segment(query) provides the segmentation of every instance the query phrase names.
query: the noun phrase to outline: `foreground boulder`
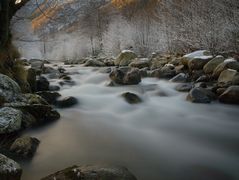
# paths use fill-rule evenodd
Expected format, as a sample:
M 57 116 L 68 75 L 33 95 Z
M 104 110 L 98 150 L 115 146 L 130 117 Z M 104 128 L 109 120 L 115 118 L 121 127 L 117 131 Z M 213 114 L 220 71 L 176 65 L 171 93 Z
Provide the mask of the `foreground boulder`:
M 41 179 L 42 180 L 54 180 L 52 179 L 61 180 L 74 180 L 78 179 L 91 180 L 136 180 L 136 177 L 128 171 L 129 170 L 123 167 L 113 166 L 74 166 L 72 167 L 71 167 L 55 173 L 46 177 Z
M 122 51 L 116 59 L 115 61 L 115 65 L 118 66 L 127 66 L 132 62 L 133 62 L 134 59 L 138 57 L 137 56 L 133 51 L 129 50 L 126 50 Z
M 220 75 L 218 81 L 219 83 L 229 85 L 239 85 L 239 72 L 235 71 L 237 70 L 228 69 L 226 70 L 224 70 Z
M 24 137 L 17 138 L 13 143 L 10 148 L 10 151 L 20 156 L 27 157 L 32 157 L 36 151 L 37 148 L 40 142 L 37 138 L 33 138 L 28 136 L 24 136 Z
M 124 92 L 121 96 L 130 104 L 137 104 L 142 102 L 142 99 L 137 95 L 133 93 L 127 92 L 125 94 Z
M 12 160 L 1 154 L 0 155 L 0 179 L 3 180 L 20 180 L 21 178 L 22 170 L 19 164 Z
M 12 133 L 13 132 L 17 131 L 21 129 L 22 120 L 23 116 L 22 112 L 13 108 L 7 107 L 5 107 L 0 109 L 0 134 Z
M 214 94 L 210 91 L 206 89 L 199 87 L 195 87 L 197 88 L 193 88 L 189 93 L 187 97 L 187 100 L 192 102 L 195 103 L 210 103 L 214 98 L 215 100 L 215 94 Z
M 109 76 L 114 83 L 122 85 L 136 85 L 140 83 L 141 81 L 141 75 L 139 69 L 134 68 L 130 69 L 126 68 L 127 69 L 117 68 L 115 69 L 113 69 Z
M 4 98 L 5 101 L 10 102 L 15 101 L 18 97 L 18 96 L 21 92 L 21 90 L 18 84 L 13 80 L 7 76 L 2 74 L 0 74 L 0 96 Z
M 219 100 L 220 102 L 230 104 L 239 104 L 239 86 L 232 86 L 228 88 L 224 93 L 220 95 Z

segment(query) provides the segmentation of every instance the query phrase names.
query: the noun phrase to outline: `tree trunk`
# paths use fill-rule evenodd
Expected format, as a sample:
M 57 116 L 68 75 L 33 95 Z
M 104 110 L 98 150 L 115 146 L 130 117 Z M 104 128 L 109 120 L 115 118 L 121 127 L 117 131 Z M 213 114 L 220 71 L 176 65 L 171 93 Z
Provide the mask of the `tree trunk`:
M 0 48 L 6 47 L 5 46 L 8 40 L 9 36 L 9 21 L 10 23 L 9 14 L 9 1 L 7 0 L 1 0 L 0 3 L 0 25 L 1 23 L 0 30 Z

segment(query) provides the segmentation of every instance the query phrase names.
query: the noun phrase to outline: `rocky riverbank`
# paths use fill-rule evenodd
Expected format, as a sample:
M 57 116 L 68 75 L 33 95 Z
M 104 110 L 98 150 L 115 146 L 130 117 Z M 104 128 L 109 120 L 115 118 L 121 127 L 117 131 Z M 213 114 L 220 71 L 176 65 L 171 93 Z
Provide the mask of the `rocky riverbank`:
M 18 164 L 9 158 L 19 157 L 26 159 L 32 158 L 37 149 L 40 144 L 39 140 L 33 137 L 23 135 L 25 129 L 32 128 L 54 121 L 60 118 L 59 113 L 54 108 L 69 108 L 79 103 L 77 98 L 73 97 L 62 97 L 58 91 L 65 86 L 74 86 L 75 83 L 71 76 L 73 72 L 67 72 L 63 65 L 55 64 L 52 62 L 34 59 L 29 60 L 18 60 L 20 64 L 24 67 L 24 78 L 19 78 L 26 80 L 20 82 L 12 79 L 6 75 L 0 74 L 0 151 L 0 177 L 7 179 L 20 179 L 22 170 Z M 109 74 L 110 83 L 105 86 L 115 87 L 139 84 L 144 77 L 151 77 L 168 80 L 176 85 L 175 89 L 178 91 L 188 93 L 186 100 L 196 103 L 210 103 L 214 101 L 218 101 L 229 104 L 239 104 L 239 64 L 237 55 L 234 53 L 225 53 L 214 55 L 207 51 L 198 51 L 185 55 L 163 55 L 154 53 L 149 57 L 140 57 L 132 51 L 126 50 L 120 53 L 118 57 L 114 58 L 100 57 L 90 57 L 78 60 L 69 60 L 64 62 L 65 66 L 72 67 L 80 64 L 83 66 L 99 68 L 101 72 Z M 58 172 L 43 179 L 51 179 L 55 177 L 58 179 L 72 179 L 84 177 L 94 179 L 98 178 L 107 179 L 136 179 L 127 169 L 120 167 L 102 166 L 74 166 Z M 136 94 L 130 92 L 126 92 L 121 95 L 127 103 L 132 105 L 142 103 L 143 99 Z M 6 169 L 9 163 L 13 165 L 14 171 Z M 167 92 L 160 92 L 158 96 L 167 96 Z M 56 81 L 51 84 L 52 81 Z

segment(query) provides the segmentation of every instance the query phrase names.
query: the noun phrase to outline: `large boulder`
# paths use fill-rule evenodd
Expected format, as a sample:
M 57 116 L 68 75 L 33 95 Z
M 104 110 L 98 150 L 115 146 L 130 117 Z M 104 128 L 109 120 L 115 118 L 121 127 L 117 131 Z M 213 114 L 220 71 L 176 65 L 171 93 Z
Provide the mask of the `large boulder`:
M 227 59 L 216 67 L 213 72 L 213 77 L 217 79 L 220 76 L 221 72 L 222 72 L 227 69 L 232 69 L 238 71 L 239 71 L 239 62 L 234 59 Z
M 121 85 L 135 85 L 140 83 L 141 81 L 141 75 L 139 69 L 132 68 L 134 69 L 126 68 L 127 69 L 120 68 L 116 68 L 114 69 L 113 69 L 109 76 L 113 82 L 113 83 Z
M 137 56 L 133 51 L 129 50 L 125 50 L 121 52 L 118 56 L 115 61 L 115 65 L 118 66 L 128 66 L 136 57 L 137 59 Z
M 104 165 L 106 166 L 74 166 L 55 173 L 46 177 L 41 179 L 42 180 L 51 180 L 55 179 L 60 180 L 74 180 L 78 179 L 91 180 L 136 180 L 136 178 L 127 168 L 115 166 L 110 166 Z
M 5 107 L 0 109 L 0 134 L 1 134 L 11 133 L 17 131 L 21 129 L 22 120 L 23 116 L 22 112 L 16 109 L 8 107 Z
M 33 138 L 29 136 L 22 136 L 24 137 L 17 138 L 13 143 L 10 148 L 10 151 L 20 156 L 27 157 L 32 157 L 36 151 L 37 148 L 40 142 L 37 138 Z
M 195 103 L 210 103 L 214 98 L 215 100 L 215 94 L 214 94 L 210 91 L 206 89 L 199 87 L 198 87 L 191 89 L 191 90 L 188 95 L 187 98 L 187 100 L 192 102 Z
M 19 180 L 21 179 L 22 171 L 22 170 L 19 164 L 12 160 L 1 154 L 0 155 L 0 179 L 3 180 Z
M 219 55 L 220 56 L 217 56 L 211 60 L 206 64 L 205 65 L 203 68 L 203 69 L 206 74 L 210 74 L 213 73 L 213 72 L 218 65 L 224 62 L 225 58 L 223 56 Z
M 184 56 L 183 55 L 182 62 L 183 64 L 189 67 L 190 70 L 198 70 L 202 69 L 204 65 L 208 63 L 213 57 L 209 51 L 203 50 L 198 50 L 200 51 L 196 51 L 191 53 Z
M 219 96 L 219 101 L 223 103 L 232 104 L 239 104 L 239 86 L 232 86 L 228 88 L 224 93 Z
M 222 84 L 233 85 L 239 85 L 239 72 L 235 71 L 237 70 L 228 69 L 226 70 L 224 70 L 220 75 L 218 81 L 218 83 Z
M 124 92 L 121 96 L 130 104 L 137 104 L 142 102 L 142 99 L 137 95 L 133 93 L 127 92 L 125 94 Z
M 21 90 L 18 84 L 13 80 L 7 76 L 2 74 L 0 74 L 0 96 L 4 98 L 6 100 L 4 101 L 10 102 L 15 101 L 17 97 L 18 97 L 21 92 Z

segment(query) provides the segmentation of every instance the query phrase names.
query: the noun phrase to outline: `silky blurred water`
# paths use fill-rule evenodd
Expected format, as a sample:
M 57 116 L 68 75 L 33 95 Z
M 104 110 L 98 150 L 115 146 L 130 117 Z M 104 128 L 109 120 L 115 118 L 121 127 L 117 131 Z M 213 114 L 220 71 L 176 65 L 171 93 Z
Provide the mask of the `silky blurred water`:
M 41 142 L 36 154 L 30 162 L 20 162 L 24 169 L 23 180 L 36 180 L 49 174 L 69 166 L 77 164 L 93 164 L 106 163 L 126 166 L 132 172 L 136 175 L 139 180 L 224 180 L 239 179 L 239 106 L 226 105 L 215 102 L 211 104 L 195 104 L 185 101 L 186 94 L 174 91 L 175 84 L 160 80 L 151 78 L 146 78 L 137 86 L 108 87 L 109 80 L 107 74 L 101 73 L 96 69 L 77 66 L 75 67 L 67 67 L 68 72 L 76 72 L 72 77 L 76 84 L 75 86 L 66 86 L 59 92 L 64 96 L 72 96 L 77 97 L 79 101 L 79 105 L 69 109 L 59 110 L 62 116 L 60 120 L 40 128 L 28 131 L 27 134 L 39 138 Z M 124 99 L 119 95 L 124 92 L 132 92 L 137 94 L 143 99 L 143 103 L 136 105 L 127 104 Z M 162 97 L 158 95 L 163 93 L 168 95 Z M 56 79 L 51 81 L 56 84 Z

